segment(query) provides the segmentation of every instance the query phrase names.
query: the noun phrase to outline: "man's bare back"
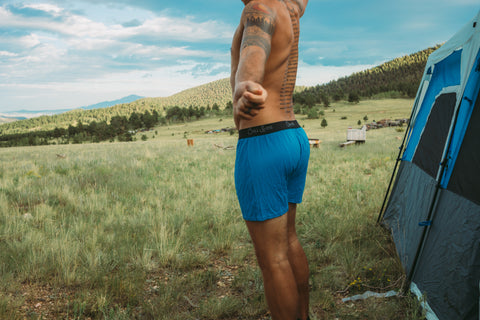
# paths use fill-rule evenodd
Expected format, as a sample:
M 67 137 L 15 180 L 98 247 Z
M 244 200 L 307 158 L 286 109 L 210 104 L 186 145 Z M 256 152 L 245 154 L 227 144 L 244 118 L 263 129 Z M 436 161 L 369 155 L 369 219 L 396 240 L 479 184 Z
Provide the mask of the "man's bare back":
M 299 19 L 303 14 L 308 0 L 242 0 L 246 5 L 242 15 L 240 23 L 234 35 L 232 46 L 231 83 L 233 92 L 234 118 L 237 128 L 242 129 L 280 121 L 294 120 L 292 97 L 296 79 L 298 62 Z

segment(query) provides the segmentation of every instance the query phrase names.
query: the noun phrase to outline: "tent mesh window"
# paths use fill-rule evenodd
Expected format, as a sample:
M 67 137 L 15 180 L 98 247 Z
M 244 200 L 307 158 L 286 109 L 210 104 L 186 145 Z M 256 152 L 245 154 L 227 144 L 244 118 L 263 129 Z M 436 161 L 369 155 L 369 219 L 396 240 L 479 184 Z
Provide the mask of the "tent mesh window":
M 441 95 L 437 98 L 429 116 L 428 120 L 426 124 L 416 152 L 412 162 L 417 165 L 428 174 L 434 178 L 436 177 L 440 164 L 453 116 L 456 102 L 456 93 L 447 93 Z
M 452 173 L 447 189 L 468 199 L 479 205 L 480 205 L 480 184 L 478 180 L 480 176 L 480 147 L 479 143 L 480 135 L 480 94 L 479 92 L 467 130 Z

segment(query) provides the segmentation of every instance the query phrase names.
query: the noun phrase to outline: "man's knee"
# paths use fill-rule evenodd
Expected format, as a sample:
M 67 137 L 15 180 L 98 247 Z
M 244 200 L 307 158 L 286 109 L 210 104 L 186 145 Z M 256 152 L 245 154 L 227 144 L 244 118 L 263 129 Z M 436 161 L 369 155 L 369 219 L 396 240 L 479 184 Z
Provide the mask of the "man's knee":
M 290 263 L 287 254 L 273 255 L 267 255 L 269 256 L 262 255 L 258 255 L 257 253 L 257 259 L 259 266 L 263 273 L 264 272 L 273 272 L 284 269 L 285 268 L 290 268 Z

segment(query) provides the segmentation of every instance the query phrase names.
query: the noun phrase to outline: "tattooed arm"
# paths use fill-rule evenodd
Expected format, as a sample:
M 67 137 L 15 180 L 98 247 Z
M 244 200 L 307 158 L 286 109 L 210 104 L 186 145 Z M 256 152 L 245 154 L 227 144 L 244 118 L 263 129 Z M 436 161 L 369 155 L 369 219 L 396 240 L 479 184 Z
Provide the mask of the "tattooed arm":
M 243 12 L 238 36 L 241 40 L 239 51 L 238 62 L 231 79 L 233 92 L 233 98 L 235 117 L 236 123 L 239 117 L 249 120 L 253 118 L 263 106 L 267 97 L 267 93 L 262 85 L 265 73 L 265 66 L 271 50 L 271 42 L 273 34 L 275 30 L 275 22 L 276 18 L 274 12 L 266 6 L 256 1 L 251 1 L 245 8 Z
M 271 42 L 275 26 L 275 18 L 274 14 L 269 8 L 262 4 L 255 2 L 247 4 L 242 14 L 243 32 L 240 54 L 240 59 L 236 77 L 236 82 L 244 80 L 251 80 L 260 83 L 262 82 L 265 70 L 265 65 L 271 50 Z

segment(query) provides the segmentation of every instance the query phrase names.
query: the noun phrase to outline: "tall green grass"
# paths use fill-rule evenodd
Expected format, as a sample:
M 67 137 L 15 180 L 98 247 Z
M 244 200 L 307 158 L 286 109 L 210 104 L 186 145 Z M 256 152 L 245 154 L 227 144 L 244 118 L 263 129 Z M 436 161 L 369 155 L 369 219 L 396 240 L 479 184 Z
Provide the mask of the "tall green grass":
M 237 138 L 226 133 L 205 135 L 206 130 L 233 126 L 231 119 L 208 119 L 193 123 L 157 128 L 148 134 L 148 140 L 129 143 L 111 143 L 14 148 L 0 151 L 0 319 L 65 319 L 268 319 L 268 313 L 263 295 L 261 275 L 256 265 L 253 249 L 236 200 L 233 178 L 234 151 L 217 146 L 235 146 Z M 408 117 L 412 100 L 379 100 L 353 105 L 339 104 L 325 111 L 329 126 L 323 129 L 318 121 L 298 118 L 309 136 L 323 140 L 319 149 L 312 149 L 304 199 L 298 210 L 299 233 L 310 263 L 312 319 L 421 319 L 416 302 L 410 296 L 343 304 L 340 298 L 368 290 L 400 290 L 404 276 L 388 233 L 375 223 L 398 150 L 400 133 L 391 128 L 368 132 L 366 144 L 344 148 L 337 146 L 346 138 L 346 127 L 354 125 L 367 114 L 369 119 Z M 184 136 L 195 139 L 195 146 L 188 148 Z M 56 154 L 65 154 L 67 158 L 59 158 Z

